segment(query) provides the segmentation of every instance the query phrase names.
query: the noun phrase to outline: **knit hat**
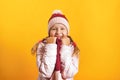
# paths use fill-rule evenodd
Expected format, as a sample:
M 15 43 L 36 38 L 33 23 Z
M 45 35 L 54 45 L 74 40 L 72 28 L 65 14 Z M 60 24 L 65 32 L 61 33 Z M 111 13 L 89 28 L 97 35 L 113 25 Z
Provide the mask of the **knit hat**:
M 52 26 L 57 23 L 61 23 L 61 24 L 65 25 L 65 26 L 67 29 L 69 33 L 69 25 L 68 20 L 63 13 L 59 10 L 54 10 L 51 17 L 50 18 L 48 22 L 48 32 Z

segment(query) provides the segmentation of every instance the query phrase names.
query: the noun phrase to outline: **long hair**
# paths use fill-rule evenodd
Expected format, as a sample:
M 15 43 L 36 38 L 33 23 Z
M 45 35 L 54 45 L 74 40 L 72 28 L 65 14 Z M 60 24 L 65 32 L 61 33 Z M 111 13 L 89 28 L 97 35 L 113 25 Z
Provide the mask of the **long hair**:
M 34 55 L 37 51 L 37 47 L 38 49 L 39 42 L 37 42 L 31 49 L 31 54 L 33 54 Z
M 74 45 L 74 51 L 72 55 L 73 56 L 79 56 L 80 50 L 71 37 L 72 36 L 68 36 L 70 39 L 71 43 L 75 44 Z

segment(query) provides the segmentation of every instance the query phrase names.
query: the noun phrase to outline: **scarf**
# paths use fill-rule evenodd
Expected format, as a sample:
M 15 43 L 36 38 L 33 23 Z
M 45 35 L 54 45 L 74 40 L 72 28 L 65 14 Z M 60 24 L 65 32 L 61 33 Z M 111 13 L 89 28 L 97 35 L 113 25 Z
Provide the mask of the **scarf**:
M 55 71 L 61 71 L 61 64 L 60 53 L 61 45 L 62 43 L 60 39 L 57 39 L 56 41 L 57 47 L 57 51 L 56 62 L 55 67 Z

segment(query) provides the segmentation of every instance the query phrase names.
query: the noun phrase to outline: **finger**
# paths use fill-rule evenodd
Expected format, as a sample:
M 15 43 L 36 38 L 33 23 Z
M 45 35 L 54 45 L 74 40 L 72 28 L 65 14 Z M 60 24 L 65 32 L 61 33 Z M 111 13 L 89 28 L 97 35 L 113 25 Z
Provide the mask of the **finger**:
M 53 37 L 56 39 L 58 37 Z
M 58 37 L 54 37 L 55 41 L 57 38 Z

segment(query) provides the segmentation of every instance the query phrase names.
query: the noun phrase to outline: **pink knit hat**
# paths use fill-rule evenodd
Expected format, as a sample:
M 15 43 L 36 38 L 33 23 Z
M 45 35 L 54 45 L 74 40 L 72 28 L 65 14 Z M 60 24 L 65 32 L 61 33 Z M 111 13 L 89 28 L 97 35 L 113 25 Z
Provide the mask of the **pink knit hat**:
M 51 17 L 50 18 L 48 22 L 48 32 L 49 30 L 53 25 L 57 23 L 61 23 L 61 24 L 65 25 L 69 33 L 69 25 L 68 20 L 63 13 L 59 10 L 54 10 Z

